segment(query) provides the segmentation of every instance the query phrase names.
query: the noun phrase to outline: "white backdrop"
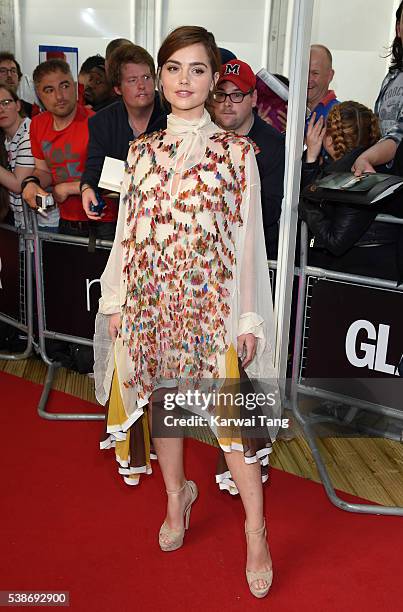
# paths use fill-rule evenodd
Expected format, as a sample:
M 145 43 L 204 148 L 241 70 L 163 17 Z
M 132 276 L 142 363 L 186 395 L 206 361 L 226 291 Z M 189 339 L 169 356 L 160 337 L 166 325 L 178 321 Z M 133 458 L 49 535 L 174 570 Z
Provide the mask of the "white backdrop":
M 79 47 L 79 66 L 89 56 L 98 53 L 104 55 L 105 49 L 109 41 L 118 37 L 133 39 L 134 23 L 132 12 L 133 0 L 119 0 L 115 3 L 111 0 L 58 0 L 19 0 L 20 12 L 20 29 L 21 37 L 20 50 L 16 49 L 17 56 L 21 54 L 23 72 L 30 75 L 38 63 L 38 45 L 58 45 L 70 47 Z
M 198 3 L 184 0 L 92 0 L 22 0 L 14 0 L 19 7 L 20 25 L 16 24 L 16 56 L 22 61 L 23 71 L 27 74 L 31 74 L 38 61 L 38 44 L 54 44 L 79 47 L 79 64 L 87 57 L 98 52 L 104 54 L 107 43 L 113 38 L 122 36 L 134 40 L 134 32 L 138 31 L 138 43 L 144 43 L 143 23 L 135 24 L 135 7 L 142 7 L 142 11 L 147 11 L 152 24 L 156 13 L 161 8 L 160 19 L 156 20 L 161 30 L 146 40 L 158 42 L 174 27 L 185 24 L 203 25 L 214 32 L 219 45 L 230 49 L 239 57 L 249 62 L 255 70 L 261 69 L 264 57 L 271 0 L 204 0 Z M 323 43 L 331 49 L 334 58 L 335 78 L 332 85 L 340 99 L 354 99 L 372 107 L 388 65 L 389 60 L 382 57 L 393 37 L 394 12 L 400 0 L 315 0 L 312 29 L 312 42 Z M 291 23 L 288 19 L 284 74 L 288 75 Z M 147 48 L 155 55 L 153 45 L 150 41 Z M 293 5 L 293 0 L 289 0 L 289 16 Z
M 170 31 L 176 27 L 189 24 L 203 26 L 214 33 L 218 46 L 231 50 L 236 56 L 250 64 L 256 72 L 262 67 L 262 53 L 264 30 L 264 21 L 265 9 L 269 8 L 270 3 L 263 0 L 246 1 L 242 0 L 203 0 L 199 2 L 192 2 L 188 0 L 167 0 L 162 3 L 163 7 L 162 26 L 162 39 Z
M 356 100 L 372 108 L 389 64 L 390 59 L 384 57 L 394 37 L 395 12 L 401 0 L 314 0 L 314 5 L 311 42 L 325 44 L 332 52 L 335 77 L 331 85 L 340 100 Z M 285 66 L 289 66 L 289 54 L 291 30 L 290 19 L 287 28 Z M 290 0 L 290 15 L 293 2 Z

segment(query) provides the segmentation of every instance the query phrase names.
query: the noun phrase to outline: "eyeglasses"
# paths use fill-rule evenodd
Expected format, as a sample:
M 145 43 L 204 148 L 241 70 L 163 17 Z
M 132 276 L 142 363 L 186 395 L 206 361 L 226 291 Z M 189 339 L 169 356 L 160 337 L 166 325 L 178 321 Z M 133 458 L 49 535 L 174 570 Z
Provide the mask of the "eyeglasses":
M 247 95 L 251 94 L 253 90 L 249 90 L 248 92 L 244 93 L 237 91 L 229 93 L 225 93 L 224 91 L 217 91 L 213 94 L 213 98 L 216 102 L 221 103 L 225 102 L 227 97 L 229 97 L 232 103 L 241 103 Z
M 0 75 L 5 76 L 8 74 L 14 75 L 18 75 L 17 70 L 16 68 L 10 68 L 0 67 Z
M 3 109 L 7 109 L 10 105 L 10 104 L 14 102 L 14 100 L 12 99 L 3 99 L 5 100 L 0 100 L 0 105 Z

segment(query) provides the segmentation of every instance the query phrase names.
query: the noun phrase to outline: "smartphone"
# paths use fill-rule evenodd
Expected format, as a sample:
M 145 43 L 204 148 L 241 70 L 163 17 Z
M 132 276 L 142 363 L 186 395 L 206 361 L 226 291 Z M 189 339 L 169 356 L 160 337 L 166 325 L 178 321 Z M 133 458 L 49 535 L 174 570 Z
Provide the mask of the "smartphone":
M 91 201 L 90 207 L 90 211 L 99 215 L 100 216 L 102 212 L 105 208 L 106 204 L 104 200 L 100 195 L 99 193 L 95 192 L 96 194 L 97 204 L 93 204 Z

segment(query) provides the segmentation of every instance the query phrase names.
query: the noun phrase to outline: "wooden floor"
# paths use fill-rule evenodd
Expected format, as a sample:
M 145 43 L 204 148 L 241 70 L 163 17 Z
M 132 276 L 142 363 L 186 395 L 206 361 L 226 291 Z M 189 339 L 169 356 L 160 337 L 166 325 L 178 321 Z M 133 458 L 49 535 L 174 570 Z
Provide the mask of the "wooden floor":
M 341 491 L 347 492 L 380 504 L 403 507 L 403 444 L 379 438 L 361 438 L 323 437 L 318 440 L 318 445 L 334 486 Z M 308 445 L 298 429 L 296 428 L 297 437 L 290 441 L 277 441 L 270 459 L 272 465 L 277 468 L 315 481 L 320 481 L 314 461 Z M 93 379 L 62 368 L 56 372 L 54 388 L 84 399 L 91 402 L 95 402 Z M 46 374 L 46 365 L 39 359 L 33 357 L 22 361 L 0 361 L 0 370 L 19 376 L 36 383 L 43 384 Z

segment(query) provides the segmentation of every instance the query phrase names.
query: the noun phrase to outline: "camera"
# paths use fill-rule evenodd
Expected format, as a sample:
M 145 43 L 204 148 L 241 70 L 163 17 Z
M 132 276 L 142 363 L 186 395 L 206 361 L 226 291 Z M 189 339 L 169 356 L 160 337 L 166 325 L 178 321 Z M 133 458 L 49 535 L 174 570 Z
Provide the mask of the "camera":
M 38 213 L 46 217 L 47 216 L 46 209 L 52 207 L 55 203 L 52 195 L 49 194 L 45 195 L 38 194 L 37 196 L 36 194 L 36 203 L 38 207 L 37 210 Z
M 96 194 L 97 204 L 93 204 L 91 201 L 90 207 L 90 211 L 99 215 L 99 217 L 106 206 L 106 204 L 103 198 L 96 191 Z

